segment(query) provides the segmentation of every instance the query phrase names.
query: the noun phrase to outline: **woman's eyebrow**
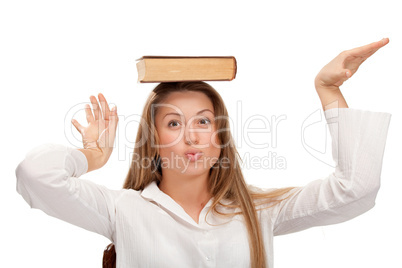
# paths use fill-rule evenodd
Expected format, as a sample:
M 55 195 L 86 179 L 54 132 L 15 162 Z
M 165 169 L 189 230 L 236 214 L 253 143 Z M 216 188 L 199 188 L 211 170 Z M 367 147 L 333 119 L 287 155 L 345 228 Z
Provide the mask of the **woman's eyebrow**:
M 202 113 L 206 111 L 208 111 L 212 113 L 213 115 L 214 113 L 209 109 L 204 109 L 196 113 L 197 115 Z M 176 115 L 180 116 L 183 114 L 175 113 L 168 113 L 162 118 L 164 118 L 168 115 Z

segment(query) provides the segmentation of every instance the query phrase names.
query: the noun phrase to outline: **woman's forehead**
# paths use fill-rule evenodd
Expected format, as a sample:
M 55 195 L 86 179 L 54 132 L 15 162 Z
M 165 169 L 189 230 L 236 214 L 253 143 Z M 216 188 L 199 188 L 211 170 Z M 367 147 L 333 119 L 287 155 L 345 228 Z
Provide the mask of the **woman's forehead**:
M 182 92 L 173 92 L 169 94 L 166 98 L 164 102 L 171 102 L 190 101 L 197 101 L 197 100 L 201 102 L 211 102 L 208 96 L 205 94 L 201 92 L 191 91 L 184 91 Z
M 201 112 L 201 111 L 208 112 L 208 111 L 214 113 L 213 105 L 211 101 L 204 93 L 196 92 L 174 92 L 169 95 L 163 102 L 157 105 L 159 110 L 161 114 L 172 113 L 177 113 L 186 115 L 186 114 L 190 115 L 194 115 Z

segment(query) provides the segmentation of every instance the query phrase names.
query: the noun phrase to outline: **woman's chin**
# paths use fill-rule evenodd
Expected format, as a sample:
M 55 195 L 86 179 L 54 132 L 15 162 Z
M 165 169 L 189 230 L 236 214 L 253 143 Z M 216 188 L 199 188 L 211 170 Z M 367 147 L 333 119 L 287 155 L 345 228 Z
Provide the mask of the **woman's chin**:
M 210 167 L 205 166 L 201 163 L 197 163 L 191 162 L 189 164 L 185 166 L 180 168 L 179 171 L 181 174 L 185 174 L 192 175 L 200 174 L 200 175 L 204 173 L 209 172 Z

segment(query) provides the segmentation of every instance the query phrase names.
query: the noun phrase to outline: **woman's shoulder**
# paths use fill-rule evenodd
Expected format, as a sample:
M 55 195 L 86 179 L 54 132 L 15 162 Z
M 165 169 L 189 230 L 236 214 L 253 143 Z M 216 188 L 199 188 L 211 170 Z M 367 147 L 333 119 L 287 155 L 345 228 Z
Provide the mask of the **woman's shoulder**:
M 294 187 L 272 188 L 267 188 L 249 184 L 247 186 L 250 192 L 251 196 L 256 204 L 256 208 L 273 208 L 280 203 L 285 200 L 300 189 L 299 187 Z
M 252 192 L 252 193 L 267 194 L 281 195 L 289 192 L 293 192 L 297 191 L 300 187 L 286 187 L 276 188 L 272 187 L 270 188 L 258 186 L 250 184 L 247 184 L 247 186 L 248 190 Z
M 143 190 L 125 189 L 121 189 L 119 190 L 113 190 L 114 193 L 116 197 L 115 200 L 116 205 L 124 206 L 125 205 L 133 206 L 142 202 L 146 201 L 141 194 L 142 194 Z
M 248 190 L 256 193 L 266 193 L 277 190 L 277 188 L 268 188 L 262 187 L 255 185 L 251 184 L 247 184 L 247 186 Z

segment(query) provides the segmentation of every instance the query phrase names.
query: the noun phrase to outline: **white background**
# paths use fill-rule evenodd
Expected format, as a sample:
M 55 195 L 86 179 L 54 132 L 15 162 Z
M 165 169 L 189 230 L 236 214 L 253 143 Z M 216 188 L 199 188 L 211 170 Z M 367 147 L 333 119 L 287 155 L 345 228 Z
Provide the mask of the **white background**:
M 30 208 L 16 191 L 15 168 L 29 150 L 38 145 L 49 142 L 80 147 L 78 134 L 69 121 L 74 117 L 82 124 L 87 124 L 82 109 L 91 96 L 102 92 L 112 106 L 117 105 L 120 118 L 117 147 L 106 167 L 82 176 L 113 189 L 120 189 L 129 167 L 130 147 L 135 140 L 138 125 L 129 116 L 140 115 L 147 96 L 156 84 L 137 84 L 136 60 L 144 55 L 164 55 L 235 56 L 238 64 L 237 78 L 229 82 L 210 82 L 223 97 L 231 116 L 237 125 L 232 130 L 240 155 L 265 156 L 270 151 L 286 159 L 286 169 L 246 167 L 242 170 L 248 183 L 263 187 L 300 186 L 312 180 L 328 176 L 334 170 L 327 158 L 329 152 L 325 121 L 311 127 L 304 142 L 325 151 L 312 156 L 302 143 L 301 134 L 303 121 L 314 113 L 320 114 L 321 104 L 313 84 L 314 77 L 320 69 L 342 51 L 389 37 L 390 43 L 364 62 L 358 71 L 341 89 L 350 108 L 387 112 L 392 115 L 384 157 L 382 175 L 382 186 L 377 198 L 377 205 L 370 211 L 348 222 L 330 226 L 314 228 L 298 233 L 275 238 L 275 267 L 401 267 L 400 248 L 402 219 L 400 215 L 401 176 L 399 171 L 402 130 L 400 104 L 401 50 L 402 44 L 400 7 L 398 1 L 247 1 L 90 1 L 15 1 L 1 1 L 0 9 L 0 85 L 3 98 L 1 138 L 3 145 L 0 192 L 2 241 L 0 247 L 4 262 L 10 260 L 9 267 L 100 267 L 104 248 L 110 243 L 106 238 L 50 217 L 39 211 Z M 247 119 L 257 115 L 264 116 L 270 121 L 271 116 L 287 116 L 277 126 L 276 149 L 271 146 L 271 133 L 250 134 L 249 139 L 256 144 L 269 142 L 270 147 L 257 149 L 238 134 Z M 264 127 L 264 122 L 257 120 L 249 127 Z M 243 123 L 235 116 L 241 112 Z

